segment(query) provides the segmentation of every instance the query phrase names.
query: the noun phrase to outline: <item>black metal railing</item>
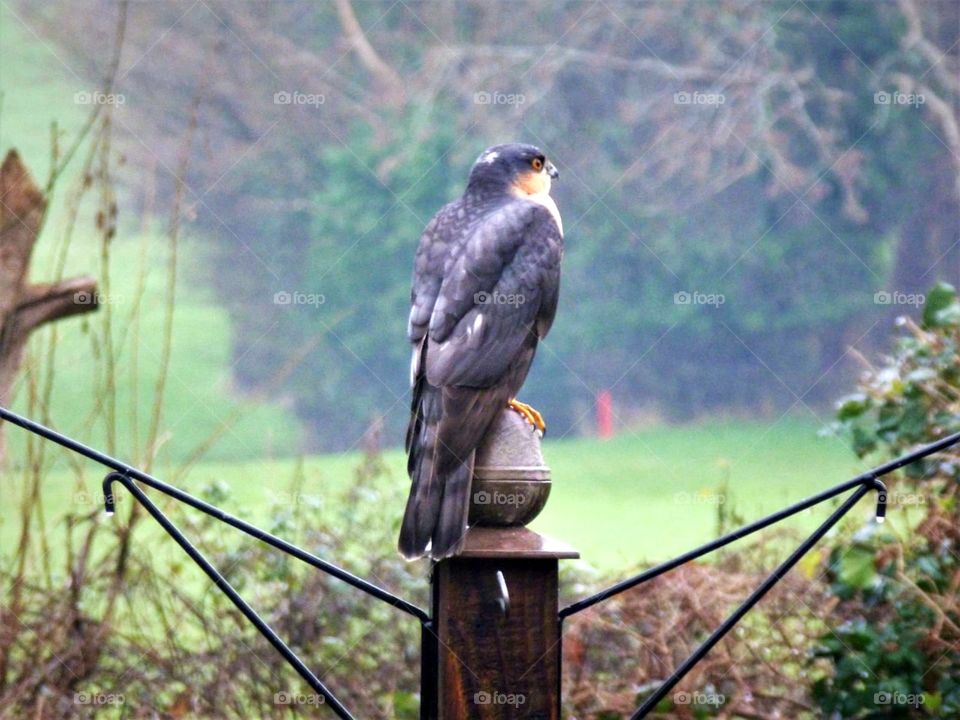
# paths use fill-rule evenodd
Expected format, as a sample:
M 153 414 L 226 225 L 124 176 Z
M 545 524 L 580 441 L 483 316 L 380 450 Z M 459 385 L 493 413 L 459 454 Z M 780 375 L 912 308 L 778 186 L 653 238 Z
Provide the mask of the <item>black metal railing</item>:
M 112 469 L 103 481 L 105 510 L 112 514 L 115 501 L 113 489 L 115 483 L 122 484 L 310 686 L 339 717 L 350 720 L 354 717 L 297 655 L 253 609 L 207 559 L 145 494 L 139 483 L 172 497 L 312 566 L 417 619 L 421 627 L 421 720 L 433 720 L 437 713 L 438 643 L 430 616 L 425 610 L 335 565 L 152 476 L 36 422 L 0 407 L 0 418 Z M 803 543 L 793 551 L 655 691 L 646 698 L 630 720 L 645 718 L 680 681 L 763 597 L 797 562 L 869 492 L 877 491 L 876 519 L 882 522 L 886 514 L 887 493 L 880 477 L 960 442 L 960 431 L 916 450 L 658 565 L 561 609 L 558 614 L 561 636 L 565 619 L 731 543 L 849 491 L 853 491 Z
M 371 596 L 415 617 L 420 622 L 423 646 L 429 645 L 432 634 L 431 618 L 423 609 L 333 564 L 154 477 L 86 445 L 0 406 L 0 417 L 45 439 L 60 445 L 112 469 L 103 481 L 104 506 L 107 513 L 112 515 L 115 504 L 113 487 L 116 482 L 122 484 L 270 643 L 337 715 L 344 720 L 356 720 L 333 693 L 306 665 L 299 657 L 251 607 L 198 549 L 189 541 L 169 518 L 151 501 L 140 487 L 139 482 L 203 512 L 336 578 Z M 435 662 L 436 653 L 425 652 L 422 672 L 428 675 L 436 672 L 428 663 Z

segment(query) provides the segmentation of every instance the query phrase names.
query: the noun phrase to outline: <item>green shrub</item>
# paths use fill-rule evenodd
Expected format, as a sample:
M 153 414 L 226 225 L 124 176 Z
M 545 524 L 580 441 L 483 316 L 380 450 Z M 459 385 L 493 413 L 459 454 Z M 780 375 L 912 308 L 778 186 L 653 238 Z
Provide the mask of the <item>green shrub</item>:
M 960 473 L 957 451 L 952 449 L 904 469 L 902 476 L 888 478 L 890 512 L 908 520 L 894 527 L 874 526 L 837 545 L 831 552 L 828 572 L 840 622 L 822 638 L 816 655 L 830 660 L 835 674 L 816 683 L 813 690 L 815 700 L 831 717 L 854 718 L 917 717 L 960 717 L 960 605 L 957 598 L 960 572 L 957 490 Z M 846 433 L 859 456 L 892 456 L 960 430 L 960 304 L 952 287 L 941 283 L 927 297 L 920 326 L 906 317 L 897 321 L 903 332 L 896 342 L 893 355 L 864 373 L 858 393 L 841 401 L 837 426 Z

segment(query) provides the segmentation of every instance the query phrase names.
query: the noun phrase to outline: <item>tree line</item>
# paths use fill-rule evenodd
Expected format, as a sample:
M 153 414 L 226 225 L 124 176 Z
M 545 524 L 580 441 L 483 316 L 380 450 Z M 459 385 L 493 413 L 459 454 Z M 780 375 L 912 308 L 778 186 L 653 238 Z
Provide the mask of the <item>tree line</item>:
M 619 424 L 634 423 L 649 415 L 681 419 L 712 412 L 765 413 L 815 410 L 851 381 L 855 354 L 882 346 L 896 314 L 916 314 L 927 286 L 957 279 L 960 190 L 958 6 L 950 1 L 566 3 L 413 2 L 397 4 L 340 0 L 328 4 L 132 4 L 119 83 L 137 127 L 127 127 L 131 197 L 146 211 L 144 168 L 160 194 L 174 191 L 173 154 L 193 117 L 198 127 L 186 176 L 188 209 L 211 246 L 202 268 L 236 325 L 235 372 L 240 385 L 259 386 L 308 344 L 317 343 L 283 386 L 319 448 L 348 447 L 376 416 L 383 416 L 389 440 L 398 442 L 405 413 L 408 354 L 404 334 L 412 254 L 422 228 L 438 208 L 461 193 L 470 164 L 485 146 L 511 139 L 541 145 L 562 172 L 554 193 L 564 217 L 567 246 L 559 316 L 524 393 L 545 411 L 554 436 L 589 430 L 595 392 L 611 388 Z M 22 9 L 95 76 L 100 15 L 53 3 L 70 24 L 55 20 L 52 10 Z

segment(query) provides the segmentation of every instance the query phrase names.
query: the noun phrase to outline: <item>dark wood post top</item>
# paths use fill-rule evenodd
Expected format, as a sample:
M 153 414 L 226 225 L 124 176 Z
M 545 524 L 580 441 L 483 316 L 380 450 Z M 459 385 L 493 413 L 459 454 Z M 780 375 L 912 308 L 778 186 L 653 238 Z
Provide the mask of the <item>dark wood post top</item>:
M 574 548 L 560 541 L 536 533 L 525 527 L 480 527 L 470 527 L 467 534 L 463 550 L 458 557 L 465 558 L 530 558 L 576 559 L 581 556 Z

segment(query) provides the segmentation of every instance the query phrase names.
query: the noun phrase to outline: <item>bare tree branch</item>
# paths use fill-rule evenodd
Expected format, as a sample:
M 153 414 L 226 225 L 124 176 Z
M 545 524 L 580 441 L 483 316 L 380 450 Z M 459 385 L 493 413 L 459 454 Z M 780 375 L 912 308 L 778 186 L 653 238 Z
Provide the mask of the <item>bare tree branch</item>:
M 388 104 L 396 105 L 401 104 L 404 99 L 405 94 L 403 81 L 395 70 L 385 62 L 369 42 L 355 14 L 350 0 L 335 0 L 339 19 L 346 35 L 363 66 L 375 77 L 384 93 L 384 98 Z

